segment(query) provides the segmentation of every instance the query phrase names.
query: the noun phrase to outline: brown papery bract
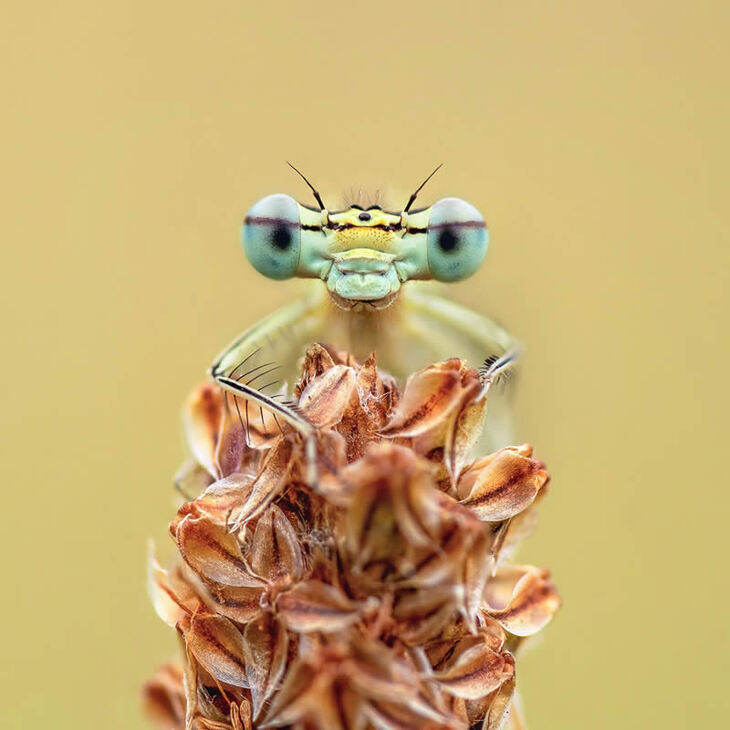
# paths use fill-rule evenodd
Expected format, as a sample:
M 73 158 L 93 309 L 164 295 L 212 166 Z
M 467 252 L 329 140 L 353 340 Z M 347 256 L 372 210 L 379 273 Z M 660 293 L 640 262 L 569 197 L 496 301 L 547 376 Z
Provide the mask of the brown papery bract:
M 529 445 L 509 447 L 474 460 L 469 452 L 479 436 L 488 406 L 478 373 L 454 358 L 413 373 L 401 393 L 393 379 L 379 371 L 373 355 L 362 366 L 351 357 L 314 344 L 306 354 L 294 392 L 300 412 L 316 427 L 317 480 L 309 485 L 304 441 L 294 430 L 267 417 L 247 437 L 233 407 L 213 385 L 203 385 L 187 400 L 185 422 L 192 458 L 178 475 L 178 488 L 189 496 L 169 527 L 180 558 L 166 570 L 151 557 L 149 587 L 158 615 L 178 632 L 183 650 L 180 665 L 164 665 L 143 689 L 147 716 L 166 730 L 241 730 L 281 727 L 303 730 L 504 729 L 525 727 L 516 710 L 514 647 L 548 623 L 560 604 L 547 570 L 508 563 L 504 556 L 527 531 L 549 476 Z

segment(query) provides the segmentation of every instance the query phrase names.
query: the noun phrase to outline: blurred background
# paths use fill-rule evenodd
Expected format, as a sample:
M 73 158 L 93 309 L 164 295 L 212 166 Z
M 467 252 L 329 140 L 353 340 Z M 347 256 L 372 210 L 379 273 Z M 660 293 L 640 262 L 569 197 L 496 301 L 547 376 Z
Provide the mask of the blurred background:
M 221 347 L 246 326 L 293 296 L 297 286 L 263 280 L 245 262 L 237 238 L 246 209 L 265 193 L 286 192 L 308 202 L 308 190 L 283 162 L 290 158 L 326 193 L 360 185 L 411 191 L 439 161 L 447 163 L 423 193 L 423 204 L 453 194 L 477 204 L 489 222 L 493 245 L 482 272 L 453 289 L 454 298 L 502 320 L 527 346 L 519 390 L 519 439 L 533 443 L 555 477 L 537 531 L 520 552 L 523 560 L 550 566 L 564 598 L 563 612 L 518 662 L 519 682 L 531 728 L 718 728 L 728 713 L 728 549 L 727 480 L 729 249 L 727 220 L 730 104 L 727 89 L 729 4 L 685 1 L 410 3 L 141 2 L 107 3 L 75 0 L 15 5 L 2 25 L 2 389 L 2 641 L 0 725 L 5 728 L 143 729 L 138 688 L 157 665 L 177 651 L 172 632 L 156 618 L 145 594 L 147 538 L 167 545 L 166 526 L 173 513 L 172 476 L 185 455 L 179 421 L 180 405 Z

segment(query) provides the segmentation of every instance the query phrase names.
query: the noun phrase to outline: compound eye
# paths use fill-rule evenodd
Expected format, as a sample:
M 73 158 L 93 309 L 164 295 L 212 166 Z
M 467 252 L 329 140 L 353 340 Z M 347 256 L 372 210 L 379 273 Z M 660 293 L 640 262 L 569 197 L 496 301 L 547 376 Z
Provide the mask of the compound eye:
M 242 242 L 247 257 L 257 271 L 271 279 L 286 279 L 296 275 L 299 265 L 301 246 L 299 211 L 298 205 L 292 197 L 282 194 L 275 194 L 266 197 L 256 203 L 249 211 L 245 219 L 242 231 Z
M 472 275 L 480 266 L 485 256 L 488 246 L 488 233 L 484 219 L 476 208 L 463 200 L 455 198 L 444 198 L 433 205 L 428 226 L 427 245 L 429 270 L 434 279 L 447 282 L 460 280 Z

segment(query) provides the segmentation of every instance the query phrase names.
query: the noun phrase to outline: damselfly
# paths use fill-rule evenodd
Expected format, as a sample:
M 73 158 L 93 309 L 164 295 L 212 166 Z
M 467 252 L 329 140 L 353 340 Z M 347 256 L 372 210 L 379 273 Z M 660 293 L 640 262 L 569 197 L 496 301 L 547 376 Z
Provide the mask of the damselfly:
M 318 191 L 294 168 L 311 189 L 318 206 L 307 206 L 282 193 L 260 199 L 248 212 L 242 230 L 243 249 L 254 268 L 271 279 L 308 278 L 321 280 L 311 294 L 277 311 L 248 329 L 222 352 L 211 367 L 210 374 L 223 390 L 233 395 L 240 414 L 243 409 L 249 422 L 249 404 L 264 418 L 264 411 L 296 428 L 308 442 L 308 453 L 313 456 L 315 429 L 277 387 L 293 378 L 297 362 L 309 344 L 319 341 L 362 358 L 375 351 L 379 367 L 399 379 L 428 364 L 455 356 L 466 360 L 473 368 L 482 365 L 483 397 L 487 396 L 498 375 L 512 368 L 518 352 L 517 342 L 497 323 L 450 300 L 421 288 L 420 281 L 456 282 L 471 276 L 480 266 L 488 249 L 488 231 L 483 217 L 473 205 L 456 198 L 444 198 L 427 208 L 411 209 L 419 193 L 438 168 L 428 176 L 399 211 L 388 211 L 377 205 L 352 204 L 344 210 L 328 211 Z M 505 397 L 490 394 L 486 447 L 492 450 L 509 442 L 509 415 Z M 245 403 L 240 409 L 236 397 Z

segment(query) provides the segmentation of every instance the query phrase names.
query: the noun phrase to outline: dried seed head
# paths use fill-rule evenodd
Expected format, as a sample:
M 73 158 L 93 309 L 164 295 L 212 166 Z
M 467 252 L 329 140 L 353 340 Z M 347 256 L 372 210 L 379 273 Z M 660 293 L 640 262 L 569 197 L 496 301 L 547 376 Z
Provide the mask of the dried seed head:
M 323 729 L 507 727 L 515 684 L 514 646 L 549 622 L 560 602 L 546 570 L 504 563 L 504 553 L 531 525 L 534 502 L 542 495 L 549 476 L 529 445 L 510 447 L 471 462 L 469 452 L 480 431 L 486 405 L 478 374 L 453 359 L 412 374 L 401 393 L 392 379 L 378 371 L 374 356 L 361 365 L 350 356 L 315 345 L 307 352 L 294 393 L 300 411 L 317 429 L 317 483 L 308 487 L 304 442 L 292 429 L 265 416 L 247 433 L 237 411 L 210 385 L 201 386 L 188 401 L 185 420 L 192 458 L 176 482 L 184 493 L 197 489 L 169 526 L 181 559 L 167 571 L 151 559 L 150 588 L 157 613 L 180 634 L 184 649 L 182 668 L 164 666 L 143 689 L 148 715 L 162 727 L 228 730 L 287 726 L 298 730 Z

